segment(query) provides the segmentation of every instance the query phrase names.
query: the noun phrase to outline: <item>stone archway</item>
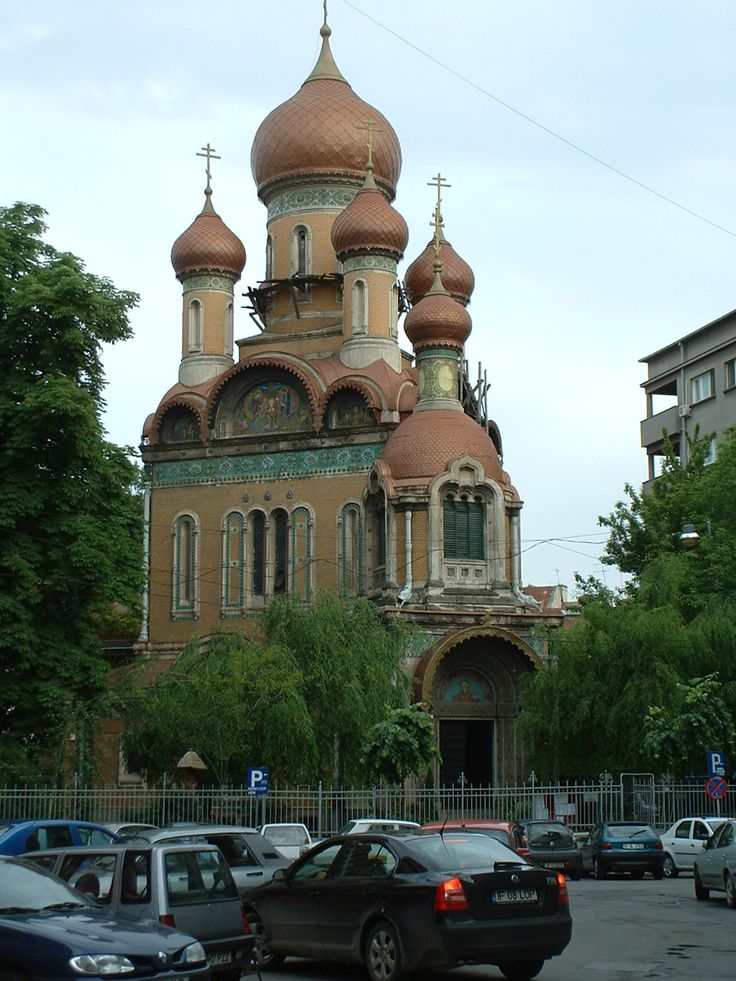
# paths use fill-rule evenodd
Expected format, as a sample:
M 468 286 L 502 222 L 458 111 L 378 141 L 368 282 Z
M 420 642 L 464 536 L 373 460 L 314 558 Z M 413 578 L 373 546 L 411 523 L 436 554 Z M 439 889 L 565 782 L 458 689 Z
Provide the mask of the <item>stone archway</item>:
M 516 722 L 519 712 L 522 676 L 542 667 L 542 662 L 532 648 L 516 635 L 502 628 L 482 627 L 458 631 L 446 637 L 425 654 L 417 668 L 416 677 L 418 698 L 430 707 L 435 721 L 437 743 L 443 759 L 436 775 L 439 785 L 488 786 L 517 783 L 523 779 L 523 762 L 516 732 Z

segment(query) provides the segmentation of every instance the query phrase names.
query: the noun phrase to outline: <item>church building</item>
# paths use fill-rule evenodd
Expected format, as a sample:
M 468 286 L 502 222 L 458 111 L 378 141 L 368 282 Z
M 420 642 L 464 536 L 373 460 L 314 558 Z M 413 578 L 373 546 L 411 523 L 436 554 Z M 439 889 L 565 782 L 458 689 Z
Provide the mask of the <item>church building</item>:
M 226 628 L 256 633 L 260 612 L 279 593 L 309 603 L 318 590 L 331 589 L 347 597 L 368 596 L 390 616 L 409 618 L 418 627 L 416 650 L 406 651 L 406 670 L 413 682 L 413 698 L 432 712 L 443 762 L 436 773 L 439 784 L 519 784 L 526 776 L 516 730 L 523 677 L 544 664 L 545 648 L 539 625 L 559 625 L 561 618 L 521 592 L 520 497 L 503 467 L 500 431 L 484 411 L 484 398 L 468 379 L 463 347 L 472 329 L 468 309 L 475 274 L 446 238 L 441 207 L 443 178 L 437 174 L 433 238 L 398 277 L 408 240 L 408 226 L 393 205 L 402 162 L 399 140 L 388 119 L 355 93 L 333 59 L 326 15 L 319 59 L 297 93 L 266 116 L 253 138 L 251 162 L 257 193 L 267 210 L 265 280 L 243 289 L 246 247 L 215 210 L 210 178 L 211 147 L 206 147 L 207 184 L 203 209 L 172 246 L 171 262 L 182 287 L 181 356 L 177 379 L 144 423 L 142 453 L 146 468 L 149 578 L 144 628 L 136 650 L 164 663 L 177 655 L 190 638 Z M 234 309 L 250 304 L 253 333 L 234 337 Z M 413 351 L 402 350 L 398 328 L 400 317 Z

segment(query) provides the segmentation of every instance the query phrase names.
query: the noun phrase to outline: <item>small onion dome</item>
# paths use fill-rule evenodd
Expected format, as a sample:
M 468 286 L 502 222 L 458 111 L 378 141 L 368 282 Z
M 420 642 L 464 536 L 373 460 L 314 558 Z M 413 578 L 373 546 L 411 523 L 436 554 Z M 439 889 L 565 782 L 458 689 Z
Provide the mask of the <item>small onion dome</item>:
M 433 287 L 407 314 L 404 323 L 404 331 L 416 351 L 428 346 L 445 345 L 461 349 L 471 332 L 472 324 L 470 316 L 464 307 L 455 301 L 448 292 L 441 290 L 442 282 L 438 291 Z
M 255 136 L 251 152 L 251 166 L 260 199 L 266 202 L 270 187 L 285 179 L 315 176 L 334 176 L 362 180 L 364 173 L 366 139 L 361 130 L 369 118 L 377 125 L 372 134 L 376 181 L 393 199 L 401 168 L 401 152 L 398 138 L 390 123 L 383 115 L 356 95 L 335 64 L 329 45 L 330 28 L 325 24 L 321 27 L 322 49 L 314 69 L 294 96 L 273 110 L 261 124 Z
M 239 280 L 245 264 L 246 258 L 245 249 L 241 241 L 225 224 L 214 210 L 211 201 L 211 191 L 207 190 L 203 210 L 173 244 L 171 255 L 171 261 L 177 277 L 181 281 L 186 276 L 200 271 L 229 273 Z
M 332 243 L 339 260 L 349 252 L 376 251 L 390 254 L 398 260 L 403 256 L 408 240 L 408 226 L 404 219 L 391 205 L 376 185 L 373 176 L 373 168 L 370 164 L 364 185 L 352 201 L 335 219 L 331 232 Z
M 431 479 L 446 472 L 453 461 L 462 456 L 470 456 L 482 464 L 487 476 L 504 483 L 503 472 L 497 451 L 486 431 L 475 421 L 463 412 L 444 409 L 434 409 L 415 412 L 402 421 L 387 440 L 381 458 L 390 468 L 393 480 L 426 478 Z
M 449 242 L 442 237 L 440 245 L 440 255 L 442 266 L 442 278 L 445 288 L 453 298 L 465 306 L 469 303 L 475 284 L 474 274 L 467 262 L 460 257 Z M 411 304 L 417 303 L 430 290 L 433 280 L 434 242 L 432 239 L 421 254 L 408 267 L 404 280 L 404 288 Z

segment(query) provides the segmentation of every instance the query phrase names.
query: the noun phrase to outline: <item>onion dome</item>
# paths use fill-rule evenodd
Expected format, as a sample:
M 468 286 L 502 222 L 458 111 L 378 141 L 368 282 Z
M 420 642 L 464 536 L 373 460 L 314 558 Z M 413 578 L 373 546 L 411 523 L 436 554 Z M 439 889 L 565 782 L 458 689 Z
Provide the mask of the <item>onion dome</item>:
M 192 223 L 177 239 L 172 248 L 171 259 L 177 278 L 181 281 L 187 276 L 200 271 L 228 273 L 239 280 L 245 264 L 246 258 L 245 249 L 242 242 L 225 224 L 213 208 L 211 201 L 211 191 L 208 187 L 205 192 L 206 198 L 204 207 Z
M 363 186 L 352 201 L 336 218 L 331 229 L 332 244 L 339 259 L 350 252 L 378 251 L 390 254 L 398 260 L 403 256 L 408 240 L 408 227 L 404 219 L 391 205 L 376 185 L 373 175 L 373 165 L 369 162 L 367 175 Z
M 473 327 L 470 316 L 463 306 L 456 302 L 443 287 L 444 277 L 440 278 L 439 264 L 435 261 L 435 278 L 432 287 L 408 313 L 404 322 L 404 331 L 416 351 L 426 347 L 444 345 L 462 349 Z
M 454 460 L 467 455 L 481 462 L 487 475 L 503 483 L 504 477 L 498 454 L 492 441 L 482 426 L 463 412 L 446 409 L 435 409 L 431 411 L 416 411 L 401 422 L 386 442 L 381 458 L 389 466 L 393 480 L 419 479 L 424 478 L 429 480 L 447 471 Z
M 401 168 L 401 150 L 395 131 L 383 115 L 356 95 L 335 64 L 329 44 L 330 29 L 325 22 L 321 27 L 322 49 L 314 69 L 294 96 L 273 110 L 261 124 L 255 136 L 251 152 L 251 167 L 261 200 L 266 201 L 271 188 L 280 182 L 302 177 L 325 176 L 363 180 L 366 143 L 361 138 L 360 129 L 369 118 L 375 122 L 373 149 L 376 181 L 393 199 Z
M 464 306 L 469 303 L 475 284 L 474 273 L 466 261 L 461 258 L 448 241 L 441 235 L 440 244 L 440 255 L 442 266 L 442 278 L 445 288 L 453 298 Z M 433 279 L 434 243 L 431 239 L 423 252 L 408 267 L 404 280 L 405 291 L 411 303 L 415 304 L 431 289 Z

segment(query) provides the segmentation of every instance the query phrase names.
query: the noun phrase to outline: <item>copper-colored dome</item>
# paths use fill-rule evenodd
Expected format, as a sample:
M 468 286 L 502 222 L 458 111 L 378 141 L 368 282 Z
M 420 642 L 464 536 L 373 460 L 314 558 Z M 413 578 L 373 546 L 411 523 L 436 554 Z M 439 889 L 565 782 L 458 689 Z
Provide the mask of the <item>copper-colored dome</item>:
M 431 479 L 446 472 L 454 460 L 467 455 L 479 461 L 483 466 L 487 475 L 503 483 L 503 473 L 498 454 L 489 436 L 479 424 L 463 412 L 449 410 L 434 409 L 415 412 L 400 423 L 386 443 L 381 459 L 389 466 L 393 480 L 420 478 Z
M 429 291 L 409 312 L 404 320 L 404 330 L 415 351 L 425 347 L 441 344 L 462 348 L 471 332 L 472 324 L 470 316 L 464 307 L 458 303 L 446 292 Z M 444 271 L 441 284 L 444 285 Z
M 401 168 L 401 152 L 398 138 L 390 123 L 380 112 L 358 97 L 336 67 L 329 48 L 329 28 L 322 27 L 323 48 L 315 69 L 294 96 L 273 110 L 261 124 L 255 136 L 251 152 L 251 167 L 260 198 L 266 200 L 270 186 L 286 178 L 316 175 L 326 175 L 363 179 L 365 171 L 366 144 L 365 123 L 370 119 L 376 124 L 372 134 L 372 147 L 376 179 L 393 200 Z
M 364 185 L 349 205 L 336 217 L 331 230 L 332 244 L 339 259 L 351 251 L 369 250 L 386 252 L 399 259 L 403 256 L 408 240 L 408 227 L 403 217 L 393 208 L 384 195 L 376 186 L 370 172 Z
M 467 262 L 461 258 L 448 241 L 442 238 L 440 246 L 440 255 L 442 267 L 442 278 L 444 286 L 453 298 L 465 306 L 469 303 L 475 284 L 474 274 Z M 433 281 L 434 241 L 430 240 L 423 252 L 411 263 L 406 272 L 404 280 L 404 287 L 411 304 L 417 303 L 430 289 Z
M 245 248 L 239 238 L 229 229 L 213 209 L 208 196 L 203 210 L 192 223 L 177 239 L 172 247 L 171 260 L 178 279 L 198 271 L 219 272 L 226 272 L 239 279 L 245 264 L 246 258 Z

